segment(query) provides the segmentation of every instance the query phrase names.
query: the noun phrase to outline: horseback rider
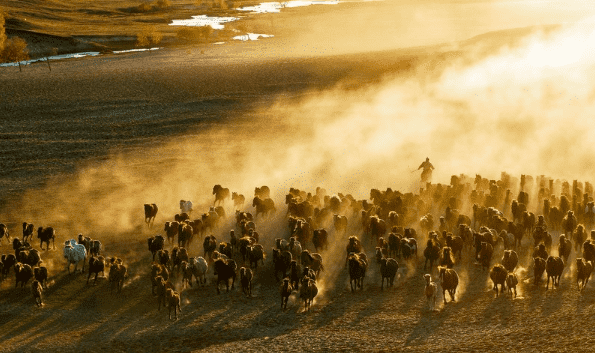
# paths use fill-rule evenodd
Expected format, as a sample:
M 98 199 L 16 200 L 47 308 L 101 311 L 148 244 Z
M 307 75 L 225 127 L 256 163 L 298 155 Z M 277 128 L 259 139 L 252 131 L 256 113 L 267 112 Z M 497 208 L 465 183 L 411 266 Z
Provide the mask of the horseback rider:
M 430 162 L 428 156 L 425 161 L 421 163 L 421 164 L 418 169 L 418 170 L 423 168 L 421 175 L 421 180 L 423 183 L 427 182 L 431 180 L 432 172 L 434 168 L 432 164 Z

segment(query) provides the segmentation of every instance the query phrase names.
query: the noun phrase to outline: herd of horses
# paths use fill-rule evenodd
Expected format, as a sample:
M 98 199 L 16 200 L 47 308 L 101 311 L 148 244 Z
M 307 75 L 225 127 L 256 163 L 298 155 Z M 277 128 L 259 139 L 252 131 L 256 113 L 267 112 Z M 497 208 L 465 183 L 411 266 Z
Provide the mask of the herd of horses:
M 543 176 L 535 177 L 523 175 L 519 179 L 502 172 L 501 178 L 489 180 L 478 175 L 474 178 L 463 175 L 452 176 L 448 184 L 426 182 L 418 192 L 372 189 L 368 197 L 359 200 L 350 194 L 338 192 L 331 194 L 321 187 L 308 191 L 291 188 L 284 197 L 285 207 L 276 205 L 268 186 L 256 187 L 251 205 L 245 205 L 245 196 L 218 185 L 213 186 L 214 200 L 205 207 L 205 212 L 192 219 L 198 205 L 186 200 L 180 200 L 180 213 L 165 222 L 162 248 L 150 248 L 153 253 L 170 247 L 178 253 L 190 253 L 194 239 L 203 239 L 204 256 L 177 259 L 177 268 L 199 262 L 198 258 L 215 267 L 228 274 L 225 283 L 235 282 L 235 274 L 240 272 L 244 293 L 251 293 L 252 279 L 259 280 L 263 273 L 257 264 L 271 257 L 275 280 L 281 285 L 282 305 L 286 307 L 288 293 L 297 292 L 300 297 L 304 296 L 304 306 L 308 309 L 313 299 L 310 293 L 317 292 L 316 281 L 325 280 L 323 263 L 338 262 L 350 278 L 352 292 L 362 287 L 369 266 L 376 266 L 381 276 L 380 288 L 384 288 L 384 279 L 391 286 L 399 268 L 407 266 L 430 276 L 426 288 L 428 293 L 440 284 L 455 300 L 456 288 L 450 288 L 443 278 L 453 277 L 461 267 L 476 263 L 491 274 L 501 271 L 499 259 L 512 252 L 518 263 L 537 268 L 541 259 L 558 263 L 559 272 L 569 267 L 571 253 L 583 273 L 576 273 L 585 287 L 591 274 L 585 272 L 595 261 L 595 214 L 593 186 L 588 182 L 556 180 Z M 145 222 L 151 230 L 159 212 L 157 204 L 144 204 Z M 257 231 L 264 225 L 283 216 L 287 226 L 275 232 Z M 55 239 L 53 228 L 40 228 L 37 233 L 42 245 Z M 507 276 L 516 276 L 516 264 L 497 277 L 503 289 Z M 232 198 L 235 214 L 235 222 L 226 214 L 226 201 Z M 25 223 L 23 227 L 23 241 L 28 240 L 33 232 L 32 225 Z M 8 236 L 8 228 L 0 223 L 0 239 Z M 424 264 L 422 269 L 417 250 L 418 245 L 423 248 Z M 313 290 L 303 295 L 299 289 L 301 282 Z M 171 257 L 161 263 L 166 269 L 173 270 Z M 336 248 L 342 249 L 343 256 L 336 258 Z M 535 272 L 535 283 L 539 282 L 541 275 Z M 175 282 L 176 274 L 172 272 L 171 280 Z M 437 286 L 431 279 L 440 279 Z M 497 292 L 496 280 L 492 277 Z
M 431 276 L 439 265 L 453 271 L 464 264 L 475 263 L 492 272 L 505 252 L 511 251 L 530 268 L 538 253 L 547 261 L 549 257 L 561 258 L 568 269 L 569 255 L 566 249 L 571 243 L 575 257 L 585 261 L 595 261 L 595 253 L 591 256 L 588 243 L 595 243 L 595 234 L 588 238 L 589 231 L 595 224 L 595 210 L 593 206 L 593 186 L 588 182 L 556 180 L 542 176 L 535 178 L 523 174 L 519 179 L 502 172 L 501 178 L 491 180 L 478 175 L 474 178 L 463 175 L 452 176 L 449 184 L 425 183 L 419 191 L 405 193 L 388 188 L 384 190 L 372 189 L 368 198 L 359 200 L 349 194 L 330 194 L 322 187 L 310 192 L 293 188 L 285 196 L 287 229 L 277 234 L 286 241 L 296 241 L 305 250 L 309 249 L 323 260 L 329 248 L 340 247 L 345 249 L 346 272 L 356 282 L 352 289 L 361 288 L 367 267 L 374 264 L 369 259 L 375 260 L 382 277 L 381 288 L 385 278 L 391 284 L 397 269 L 405 263 L 417 267 L 417 244 L 424 245 L 424 274 L 428 263 Z M 241 214 L 254 224 L 268 221 L 278 208 L 272 198 L 268 187 L 255 188 L 251 211 L 236 201 L 241 195 L 217 184 L 213 189 L 214 203 L 222 207 L 232 194 L 237 215 Z M 262 233 L 258 242 L 252 238 L 251 243 L 276 243 L 270 254 L 276 251 L 289 251 L 291 260 L 283 259 L 287 265 L 292 260 L 302 266 L 300 254 L 294 254 L 277 239 L 263 239 Z M 255 228 L 245 228 L 238 217 L 235 230 L 240 238 L 253 237 Z M 145 205 L 145 220 L 150 224 L 157 212 L 157 205 Z M 238 240 L 220 235 L 216 242 L 221 246 Z M 353 237 L 362 245 L 357 251 L 349 251 Z M 552 249 L 557 243 L 565 253 L 555 254 Z M 515 266 L 504 275 L 513 274 L 519 268 Z M 205 227 L 199 224 L 186 220 L 192 226 Z M 323 233 L 326 246 L 319 244 Z M 448 291 L 454 299 L 457 289 Z M 235 261 L 233 252 L 228 258 Z M 279 254 L 272 259 L 283 258 Z M 274 260 L 271 266 L 277 266 Z

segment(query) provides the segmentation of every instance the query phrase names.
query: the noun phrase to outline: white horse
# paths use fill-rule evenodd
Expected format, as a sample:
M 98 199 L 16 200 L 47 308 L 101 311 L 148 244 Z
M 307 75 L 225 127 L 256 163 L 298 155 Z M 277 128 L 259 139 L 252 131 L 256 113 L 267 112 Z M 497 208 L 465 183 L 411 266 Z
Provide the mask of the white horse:
M 424 277 L 426 281 L 425 291 L 424 292 L 427 299 L 428 307 L 430 311 L 434 311 L 435 309 L 436 300 L 437 292 L 437 285 L 436 283 L 431 281 L 431 275 L 429 274 L 425 274 Z
M 185 213 L 190 214 L 192 210 L 192 206 L 193 206 L 191 201 L 181 200 L 180 201 L 180 209 L 182 213 Z

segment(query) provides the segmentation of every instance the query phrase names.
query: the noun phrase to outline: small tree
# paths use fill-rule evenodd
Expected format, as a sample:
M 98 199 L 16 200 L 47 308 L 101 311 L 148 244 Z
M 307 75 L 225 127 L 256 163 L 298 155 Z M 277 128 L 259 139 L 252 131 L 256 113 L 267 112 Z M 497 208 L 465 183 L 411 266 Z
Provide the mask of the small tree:
M 220 9 L 224 10 L 228 9 L 228 5 L 226 1 L 224 0 L 219 0 L 219 5 Z
M 155 3 L 155 7 L 158 9 L 163 10 L 169 8 L 171 5 L 171 1 L 169 0 L 157 0 Z
M 6 39 L 4 49 L 0 55 L 0 62 L 18 62 L 19 68 L 22 72 L 21 61 L 28 60 L 29 56 L 26 41 L 19 37 L 14 37 L 7 40 Z
M 141 33 L 137 34 L 136 46 L 141 47 L 145 47 L 151 45 L 157 45 L 162 41 L 163 35 L 154 28 L 144 29 Z
M 176 37 L 180 40 L 187 41 L 193 41 L 197 39 L 198 37 L 198 32 L 195 28 L 183 27 L 179 29 L 178 29 L 176 33 Z
M 210 25 L 205 25 L 207 26 L 202 26 L 198 28 L 199 33 L 200 37 L 204 39 L 205 43 L 208 43 L 210 37 L 214 30 L 213 29 Z
M 1 53 L 4 47 L 6 39 L 5 28 L 5 19 L 3 11 L 0 8 L 0 53 Z
M 5 16 L 4 12 L 0 9 L 0 62 L 18 62 L 19 68 L 21 72 L 22 70 L 20 62 L 29 59 L 27 44 L 25 40 L 19 37 L 15 37 L 8 39 L 5 32 Z
M 208 43 L 210 35 L 214 32 L 213 28 L 209 25 L 206 26 L 194 27 L 185 27 L 178 30 L 176 34 L 177 38 L 182 40 L 194 42 L 195 41 L 199 41 L 202 39 Z
M 149 12 L 153 10 L 153 8 L 150 4 L 146 3 L 142 3 L 135 8 L 137 12 L 144 13 Z

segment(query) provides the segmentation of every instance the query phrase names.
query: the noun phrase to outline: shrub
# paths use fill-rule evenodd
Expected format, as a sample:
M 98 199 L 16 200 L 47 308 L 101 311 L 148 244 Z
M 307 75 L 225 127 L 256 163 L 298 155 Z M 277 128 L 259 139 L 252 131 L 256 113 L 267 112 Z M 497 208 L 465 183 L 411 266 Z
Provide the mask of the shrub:
M 163 10 L 168 8 L 172 5 L 170 0 L 157 0 L 151 3 L 144 2 L 137 6 L 132 8 L 133 13 L 134 12 L 141 13 L 145 13 L 154 11 L 159 10 Z
M 0 9 L 0 62 L 19 62 L 19 69 L 20 67 L 20 62 L 29 59 L 27 44 L 25 40 L 19 37 L 15 37 L 8 39 L 5 32 L 5 16 L 4 12 Z
M 27 44 L 25 40 L 19 37 L 12 37 L 14 38 L 8 39 L 4 42 L 4 47 L 0 55 L 0 62 L 18 62 L 30 59 L 29 58 Z
M 158 45 L 161 41 L 163 37 L 163 35 L 155 29 L 153 28 L 149 28 L 151 29 L 146 29 L 142 32 L 138 34 L 137 33 L 137 37 L 136 46 L 141 47 L 152 45 Z
M 165 9 L 170 7 L 171 5 L 171 1 L 169 0 L 157 0 L 155 3 L 155 8 L 160 9 Z
M 142 3 L 135 8 L 136 12 L 144 13 L 145 12 L 149 12 L 153 10 L 153 8 L 150 4 L 146 3 Z
M 4 29 L 5 21 L 4 14 L 0 8 L 0 52 L 3 50 L 6 39 L 5 28 Z
M 189 41 L 199 41 L 203 38 L 206 43 L 213 32 L 213 28 L 210 26 L 202 26 L 200 27 L 185 27 L 178 30 L 176 34 L 177 38 L 182 40 Z
M 176 33 L 176 37 L 181 40 L 192 41 L 196 41 L 199 37 L 199 33 L 197 29 L 197 28 L 184 27 L 179 29 Z

